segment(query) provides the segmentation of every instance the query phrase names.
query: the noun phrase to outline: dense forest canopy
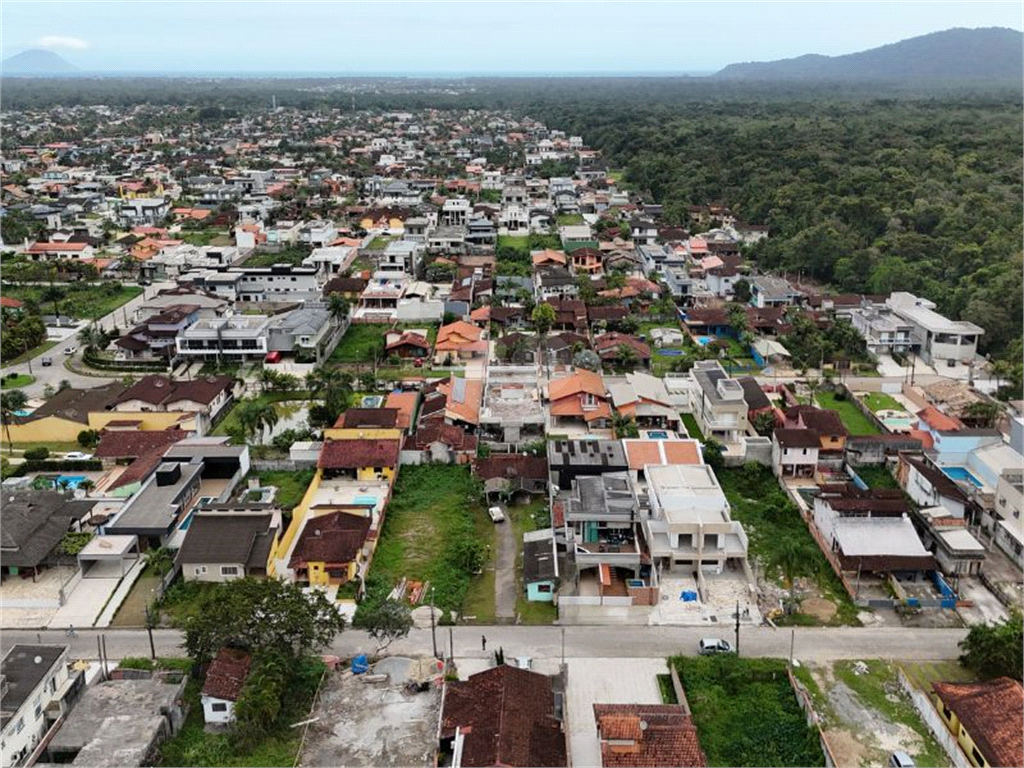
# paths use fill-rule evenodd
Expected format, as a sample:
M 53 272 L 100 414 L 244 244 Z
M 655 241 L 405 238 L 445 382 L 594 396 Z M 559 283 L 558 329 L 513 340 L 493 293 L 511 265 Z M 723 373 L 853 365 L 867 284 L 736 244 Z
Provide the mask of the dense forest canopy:
M 550 127 L 583 136 L 587 145 L 601 150 L 613 168 L 624 169 L 627 186 L 664 206 L 665 222 L 686 224 L 688 205 L 725 203 L 745 222 L 769 225 L 771 237 L 748 251 L 758 267 L 798 274 L 838 291 L 860 292 L 913 291 L 936 302 L 940 311 L 984 326 L 983 351 L 1020 361 L 1022 319 L 1022 196 L 1022 108 L 1020 88 L 966 86 L 948 82 L 942 90 L 887 84 L 725 83 L 704 78 L 619 77 L 615 78 L 461 78 L 442 81 L 401 78 L 294 79 L 4 79 L 3 109 L 43 109 L 54 105 L 97 104 L 120 106 L 165 104 L 191 107 L 196 116 L 215 105 L 224 116 L 266 110 L 273 94 L 278 105 L 303 109 L 356 109 L 396 110 L 464 108 L 502 109 L 544 120 Z M 189 109 L 165 116 L 171 126 L 189 120 Z

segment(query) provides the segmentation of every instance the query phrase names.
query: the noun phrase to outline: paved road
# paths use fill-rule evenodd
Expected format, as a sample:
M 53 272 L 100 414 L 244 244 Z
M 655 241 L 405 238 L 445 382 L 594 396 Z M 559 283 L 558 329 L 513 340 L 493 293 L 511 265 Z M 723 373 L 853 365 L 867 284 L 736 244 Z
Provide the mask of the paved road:
M 81 375 L 67 369 L 64 364 L 67 357 L 66 350 L 82 346 L 76 337 L 79 332 L 75 331 L 44 354 L 53 359 L 53 365 L 44 367 L 40 355 L 27 362 L 2 368 L 3 374 L 14 372 L 28 374 L 31 363 L 31 374 L 36 378 L 35 383 L 23 388 L 30 398 L 40 397 L 48 383 L 56 390 L 61 380 L 67 380 L 75 387 L 85 388 L 99 386 L 119 378 L 121 375 L 106 377 Z M 132 324 L 134 311 L 148 299 L 152 299 L 158 290 L 174 287 L 175 283 L 165 282 L 146 287 L 144 292 L 109 314 L 96 321 L 97 326 L 108 330 L 116 327 L 123 330 Z
M 510 519 L 502 523 L 496 524 L 497 534 L 496 538 L 497 550 L 495 558 L 495 588 L 496 618 L 501 619 L 514 619 L 518 593 L 515 576 L 516 542 L 514 528 Z
M 740 655 L 788 658 L 792 636 L 796 659 L 821 662 L 842 659 L 872 659 L 923 660 L 952 659 L 960 655 L 956 644 L 966 636 L 966 629 L 862 628 L 815 628 L 777 629 L 757 627 L 740 629 Z M 564 628 L 564 654 L 566 658 L 650 658 L 695 654 L 699 638 L 717 635 L 734 642 L 732 629 L 674 627 L 570 626 Z M 562 628 L 554 626 L 503 626 L 465 626 L 450 628 L 456 658 L 486 657 L 481 650 L 481 634 L 487 637 L 489 653 L 501 646 L 507 656 L 530 656 L 536 659 L 559 659 L 562 655 Z M 37 635 L 43 643 L 69 644 L 75 658 L 97 658 L 97 630 L 79 630 L 77 638 L 67 638 L 63 631 L 34 631 L 4 630 L 0 643 L 3 653 L 15 644 L 37 643 Z M 127 656 L 149 656 L 149 643 L 146 631 L 104 629 L 108 658 L 117 659 Z M 339 635 L 330 652 L 345 657 L 374 651 L 376 645 L 363 631 L 349 630 Z M 431 630 L 414 628 L 407 639 L 395 642 L 389 649 L 390 655 L 431 654 Z M 162 629 L 153 632 L 157 655 L 183 656 L 180 632 Z M 448 654 L 449 628 L 437 627 L 437 647 Z

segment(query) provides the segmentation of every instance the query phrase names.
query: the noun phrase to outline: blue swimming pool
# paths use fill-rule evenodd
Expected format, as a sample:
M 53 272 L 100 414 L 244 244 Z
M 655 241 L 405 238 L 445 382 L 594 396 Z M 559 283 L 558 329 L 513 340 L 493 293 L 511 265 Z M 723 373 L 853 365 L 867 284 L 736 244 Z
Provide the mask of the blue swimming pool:
M 358 496 L 353 499 L 353 503 L 357 505 L 376 506 L 378 499 L 374 496 L 367 496 Z
M 961 467 L 943 467 L 942 472 L 955 481 L 968 482 L 978 488 L 982 488 L 983 484 L 965 468 Z
M 655 430 L 649 430 L 645 432 L 648 439 L 668 439 L 669 435 L 667 431 Z
M 186 516 L 178 528 L 183 531 L 188 530 L 195 513 L 195 507 Z
M 69 489 L 77 489 L 80 483 L 88 479 L 86 476 L 76 476 L 59 475 L 54 479 L 55 488 L 66 484 Z
M 675 349 L 657 349 L 656 354 L 660 356 L 667 356 L 671 357 L 680 356 L 684 354 L 683 350 Z
M 705 336 L 696 336 L 695 338 L 696 342 L 702 346 L 706 346 L 716 339 L 712 336 Z
M 26 417 L 32 414 L 32 410 L 20 409 L 13 412 L 14 415 L 21 417 Z

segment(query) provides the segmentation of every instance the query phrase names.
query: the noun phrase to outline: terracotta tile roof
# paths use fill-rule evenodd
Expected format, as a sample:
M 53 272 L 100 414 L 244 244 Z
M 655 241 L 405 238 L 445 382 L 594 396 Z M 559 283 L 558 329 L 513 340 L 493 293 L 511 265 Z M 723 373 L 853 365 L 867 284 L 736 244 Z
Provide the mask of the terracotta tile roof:
M 339 511 L 311 518 L 306 523 L 293 550 L 289 565 L 290 569 L 305 567 L 310 563 L 347 564 L 355 559 L 366 540 L 371 524 L 371 517 L 358 515 L 343 511 Z
M 388 395 L 384 406 L 389 409 L 394 409 L 398 411 L 396 422 L 396 427 L 403 430 L 408 429 L 411 425 L 416 406 L 420 395 L 416 392 L 393 392 Z
M 4 296 L 0 298 L 0 306 L 8 308 L 19 308 L 23 306 L 23 302 L 19 300 L 15 299 L 11 297 Z
M 701 456 L 696 441 L 690 440 L 669 440 L 627 439 L 622 441 L 630 469 L 637 470 L 641 469 L 646 465 L 696 465 L 701 463 Z
M 105 429 L 101 431 L 100 440 L 93 454 L 98 458 L 120 459 L 129 458 L 135 459 L 152 451 L 164 449 L 174 443 L 187 437 L 188 433 L 182 430 L 176 429 L 157 431 L 149 431 L 109 430 Z
M 945 706 L 955 713 L 990 766 L 1024 766 L 1024 688 L 1020 682 L 1007 677 L 1001 677 L 987 682 L 966 684 L 939 682 L 933 683 L 933 689 Z
M 350 408 L 339 416 L 334 426 L 338 428 L 354 429 L 369 428 L 392 429 L 397 427 L 398 417 L 398 410 L 393 408 Z
M 388 467 L 393 468 L 398 465 L 400 446 L 400 440 L 377 440 L 360 439 L 356 440 L 327 440 L 322 447 L 317 466 L 322 469 L 356 469 L 366 467 Z
M 701 768 L 708 765 L 706 757 L 700 747 L 696 729 L 683 707 L 676 705 L 637 705 L 593 704 L 594 713 L 601 745 L 603 768 L 653 768 L 667 766 L 679 766 Z
M 554 716 L 554 699 L 551 679 L 544 675 L 503 664 L 471 676 L 465 681 L 448 683 L 441 719 L 441 739 L 451 739 L 457 727 L 465 736 L 461 764 L 468 768 L 497 765 L 551 767 L 567 765 L 565 736 Z
M 919 411 L 916 414 L 923 422 L 934 430 L 941 431 L 954 431 L 964 428 L 964 424 L 954 417 L 948 415 L 943 413 L 933 406 L 929 406 Z
M 816 448 L 820 448 L 820 436 L 815 430 L 807 429 L 776 429 L 773 434 L 780 447 L 785 449 Z
M 620 345 L 625 345 L 633 349 L 641 359 L 651 359 L 651 349 L 648 345 L 629 335 L 616 332 L 609 332 L 595 338 L 594 343 L 594 350 L 602 357 L 615 355 Z
M 599 373 L 583 370 L 578 370 L 574 374 L 558 379 L 552 380 L 549 384 L 549 398 L 553 403 L 564 398 L 581 393 L 588 393 L 601 398 L 607 398 L 607 393 L 603 379 Z
M 436 390 L 446 397 L 445 410 L 447 417 L 463 421 L 475 425 L 479 423 L 479 414 L 483 392 L 483 384 L 482 380 L 449 378 L 439 381 Z
M 158 375 L 150 375 L 144 377 L 122 393 L 116 402 L 121 403 L 136 400 L 155 405 L 168 404 L 187 400 L 209 406 L 221 393 L 232 388 L 233 380 L 231 376 L 203 376 L 190 381 L 173 380 L 166 376 Z
M 460 320 L 444 326 L 439 329 L 435 346 L 436 351 L 444 351 L 461 349 L 467 345 L 480 341 L 483 331 L 470 323 Z
M 429 350 L 430 346 L 428 341 L 420 334 L 406 331 L 402 333 L 399 337 L 386 345 L 386 351 L 408 345 L 423 349 Z
M 230 701 L 237 701 L 249 672 L 252 664 L 252 657 L 247 653 L 236 649 L 222 648 L 208 668 L 205 682 L 202 691 L 202 695 Z
M 813 429 L 823 436 L 832 437 L 848 437 L 849 433 L 843 424 L 837 412 L 808 405 L 800 405 L 789 408 L 785 413 L 786 423 L 793 423 L 802 424 L 804 428 Z
M 447 423 L 439 419 L 433 419 L 424 423 L 411 437 L 412 444 L 420 451 L 435 442 L 440 442 L 457 451 L 476 451 L 477 437 L 469 434 L 459 426 Z

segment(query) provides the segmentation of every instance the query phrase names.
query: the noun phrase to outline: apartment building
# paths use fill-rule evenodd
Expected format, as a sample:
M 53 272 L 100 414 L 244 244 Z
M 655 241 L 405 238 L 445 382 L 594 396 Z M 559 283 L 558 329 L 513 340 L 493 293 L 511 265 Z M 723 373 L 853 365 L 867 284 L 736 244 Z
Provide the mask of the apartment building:
M 984 329 L 968 321 L 952 321 L 935 311 L 935 303 L 906 292 L 893 292 L 885 304 L 899 317 L 911 325 L 910 334 L 913 346 L 924 361 L 931 365 L 947 365 L 952 367 L 959 363 L 971 362 L 977 355 L 977 342 Z

